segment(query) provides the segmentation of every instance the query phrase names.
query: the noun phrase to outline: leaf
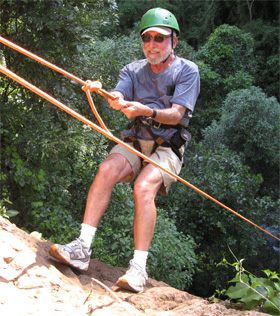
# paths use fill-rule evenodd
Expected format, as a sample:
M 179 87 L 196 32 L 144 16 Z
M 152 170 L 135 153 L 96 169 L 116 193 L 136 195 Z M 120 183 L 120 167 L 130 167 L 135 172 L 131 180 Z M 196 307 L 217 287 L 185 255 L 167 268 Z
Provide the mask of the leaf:
M 264 303 L 264 307 L 265 311 L 266 311 L 270 314 L 273 315 L 277 315 L 279 316 L 280 314 L 280 299 L 277 297 L 275 297 L 270 300 L 272 302 L 267 301 Z M 277 308 L 271 304 L 271 302 L 277 306 Z
M 16 160 L 17 158 L 18 160 L 19 156 L 17 152 L 13 152 L 12 155 Z
M 231 299 L 238 299 L 242 298 L 246 296 L 250 288 L 241 283 L 237 283 L 236 286 L 233 286 L 229 287 L 225 294 Z
M 236 282 L 240 282 L 240 273 L 238 272 L 235 277 L 235 278 L 229 281 L 229 283 Z M 243 273 L 241 276 L 241 280 L 246 283 L 249 283 L 249 279 L 247 275 Z
M 271 298 L 273 298 L 275 295 L 274 289 L 270 286 L 266 286 L 265 289 L 266 289 L 268 293 L 268 297 Z
M 266 270 L 262 270 L 266 275 L 268 278 L 271 274 L 271 271 L 268 269 L 264 269 Z
M 42 239 L 42 233 L 36 232 L 38 231 L 33 231 L 30 235 L 39 238 L 37 239 Z
M 33 171 L 29 170 L 24 174 L 28 177 L 32 176 L 32 172 Z
M 251 300 L 245 304 L 244 309 L 247 310 L 251 310 L 260 305 L 261 301 L 259 300 Z
M 19 214 L 19 212 L 15 210 L 8 210 L 6 213 L 7 216 L 12 217 L 13 217 Z
M 24 179 L 21 179 L 18 181 L 19 185 L 23 187 L 25 184 L 26 183 Z
M 257 286 L 261 286 L 265 287 L 271 284 L 271 283 L 268 279 L 262 278 L 258 278 L 254 277 L 250 279 L 252 280 L 251 281 L 252 287 L 256 288 Z
M 277 291 L 280 292 L 280 282 L 275 282 L 274 285 Z
M 118 247 L 118 243 L 113 243 L 111 247 L 112 251 L 117 249 Z
M 242 297 L 241 298 L 240 300 L 246 304 L 250 305 L 250 302 L 257 301 L 258 301 L 260 304 L 263 299 L 262 296 L 259 294 L 265 295 L 263 294 L 267 294 L 267 290 L 266 292 L 263 288 L 259 288 L 259 290 L 256 290 L 261 294 L 256 293 L 256 292 L 252 290 L 252 289 L 248 287 L 248 293 L 247 291 L 246 296 Z

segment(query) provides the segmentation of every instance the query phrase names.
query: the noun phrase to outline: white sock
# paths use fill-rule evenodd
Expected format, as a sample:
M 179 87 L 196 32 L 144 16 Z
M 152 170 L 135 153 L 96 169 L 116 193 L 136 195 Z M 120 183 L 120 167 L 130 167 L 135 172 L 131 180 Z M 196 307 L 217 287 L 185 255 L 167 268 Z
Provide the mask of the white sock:
M 144 271 L 146 272 L 146 265 L 148 256 L 148 252 L 144 251 L 135 250 L 134 253 L 133 262 L 137 263 L 143 270 Z
M 87 248 L 89 249 L 91 248 L 91 244 L 96 232 L 97 228 L 89 225 L 87 224 L 82 223 L 81 225 L 81 229 L 79 239 L 82 239 Z

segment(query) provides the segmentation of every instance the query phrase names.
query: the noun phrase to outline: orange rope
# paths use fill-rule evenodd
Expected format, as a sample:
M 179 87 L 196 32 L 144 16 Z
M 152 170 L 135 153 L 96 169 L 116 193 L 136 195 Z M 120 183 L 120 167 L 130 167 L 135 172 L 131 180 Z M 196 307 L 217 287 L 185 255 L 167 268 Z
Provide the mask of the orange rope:
M 64 75 L 78 82 L 84 86 L 83 89 L 86 93 L 89 102 L 94 114 L 103 128 L 108 131 L 108 130 L 98 113 L 94 105 L 90 94 L 88 90 L 90 90 L 90 81 L 84 81 L 61 68 L 60 68 L 53 64 L 34 54 L 27 50 L 0 36 L 0 42 L 25 55 L 31 58 Z M 105 97 L 113 99 L 116 97 L 101 88 L 99 89 L 95 89 L 93 90 Z
M 24 86 L 45 99 L 57 106 L 69 114 L 86 124 L 117 143 L 128 149 L 142 158 L 175 178 L 191 188 L 214 202 L 237 216 L 254 226 L 266 233 L 275 239 L 280 240 L 280 239 L 235 211 L 225 205 L 201 190 L 197 188 L 190 183 L 185 180 L 177 175 L 167 170 L 148 157 L 143 154 L 135 149 L 131 147 L 113 135 L 106 127 L 103 129 L 73 110 L 57 100 L 38 88 L 22 78 L 1 65 L 0 66 L 0 71 L 6 75 Z M 83 84 L 84 84 L 83 90 L 85 90 L 88 96 L 89 92 L 89 82 L 85 82 L 78 78 L 68 73 L 62 69 L 55 66 L 51 64 L 54 70 L 56 67 L 62 73 L 68 74 L 67 76 Z M 30 55 L 36 56 L 36 60 L 42 60 L 41 58 L 25 50 L 24 49 L 26 55 Z M 13 45 L 9 44 L 10 47 L 17 46 L 17 50 L 21 52 L 21 48 L 13 43 Z M 0 42 L 7 42 L 12 43 L 7 40 L 3 41 L 3 37 L 0 36 Z M 109 94 L 109 93 L 105 91 L 106 98 Z M 43 60 L 45 65 L 50 64 Z M 91 107 L 95 108 L 92 101 Z
M 91 97 L 90 91 L 87 87 L 86 89 L 84 89 L 86 93 L 89 103 L 93 111 L 93 112 L 97 118 L 102 128 L 108 132 L 109 133 L 111 133 L 106 126 L 103 121 L 96 109 L 94 105 L 93 101 Z

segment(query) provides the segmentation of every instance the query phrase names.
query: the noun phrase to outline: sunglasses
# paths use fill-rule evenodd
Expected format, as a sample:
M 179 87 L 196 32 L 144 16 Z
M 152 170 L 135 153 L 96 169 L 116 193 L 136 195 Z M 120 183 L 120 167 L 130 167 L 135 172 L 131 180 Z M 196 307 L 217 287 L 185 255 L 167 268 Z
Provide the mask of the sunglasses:
M 164 36 L 157 35 L 153 37 L 148 35 L 143 34 L 141 37 L 143 42 L 147 43 L 151 41 L 152 38 L 154 38 L 154 41 L 158 43 L 159 43 L 163 42 L 166 38 L 170 38 L 171 36 L 164 37 Z

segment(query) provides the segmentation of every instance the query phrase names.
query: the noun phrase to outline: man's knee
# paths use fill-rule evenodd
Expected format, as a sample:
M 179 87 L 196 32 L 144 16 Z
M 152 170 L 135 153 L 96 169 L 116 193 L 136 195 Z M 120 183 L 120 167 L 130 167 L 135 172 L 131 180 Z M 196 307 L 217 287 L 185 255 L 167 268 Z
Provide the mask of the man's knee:
M 138 181 L 138 178 L 134 185 L 134 197 L 137 198 L 146 198 L 154 196 L 154 189 L 153 187 L 148 181 L 144 180 Z
M 110 154 L 100 165 L 98 173 L 103 176 L 110 181 L 112 181 L 116 183 L 120 181 L 124 178 L 128 176 L 129 176 L 133 178 L 133 174 L 131 166 L 125 157 L 121 155 L 117 154 Z
M 99 167 L 98 174 L 103 177 L 104 177 L 109 181 L 116 181 L 117 177 L 118 179 L 118 174 L 117 165 L 111 160 L 104 160 L 100 165 Z

